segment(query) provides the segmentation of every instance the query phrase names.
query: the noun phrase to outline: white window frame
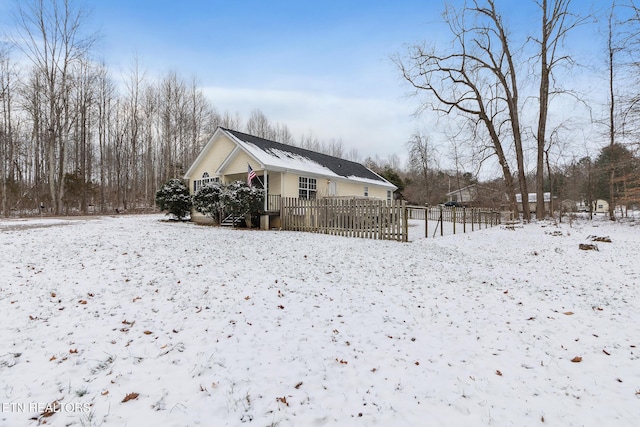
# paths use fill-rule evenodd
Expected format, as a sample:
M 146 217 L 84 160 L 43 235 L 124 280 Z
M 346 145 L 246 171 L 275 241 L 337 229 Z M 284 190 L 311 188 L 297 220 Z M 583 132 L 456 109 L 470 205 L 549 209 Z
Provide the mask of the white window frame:
M 317 179 L 315 178 L 300 176 L 299 179 L 299 186 L 298 199 L 317 199 Z
M 208 172 L 204 172 L 202 176 L 202 179 L 196 180 L 193 181 L 193 186 L 194 194 L 203 186 L 214 182 L 218 183 L 220 182 L 220 178 L 216 176 L 217 177 L 210 177 L 209 173 Z
M 364 197 L 369 197 L 369 188 L 368 186 L 364 186 Z

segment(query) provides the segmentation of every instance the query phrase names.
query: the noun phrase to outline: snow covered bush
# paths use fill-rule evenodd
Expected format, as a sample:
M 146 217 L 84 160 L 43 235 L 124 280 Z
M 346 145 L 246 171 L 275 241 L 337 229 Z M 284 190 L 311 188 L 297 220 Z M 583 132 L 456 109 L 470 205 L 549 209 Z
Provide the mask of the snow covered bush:
M 264 198 L 264 190 L 249 186 L 242 181 L 236 181 L 227 185 L 222 192 L 221 202 L 226 213 L 236 216 L 243 216 L 256 214 L 260 211 Z
M 180 220 L 186 218 L 190 213 L 192 205 L 192 200 L 188 189 L 180 179 L 173 178 L 166 182 L 156 193 L 156 204 L 161 211 L 165 211 L 169 214 Z
M 223 207 L 222 200 L 223 186 L 218 183 L 214 182 L 203 186 L 193 195 L 193 206 L 195 210 L 204 215 L 209 217 L 215 221 L 213 222 L 218 222 L 220 212 Z

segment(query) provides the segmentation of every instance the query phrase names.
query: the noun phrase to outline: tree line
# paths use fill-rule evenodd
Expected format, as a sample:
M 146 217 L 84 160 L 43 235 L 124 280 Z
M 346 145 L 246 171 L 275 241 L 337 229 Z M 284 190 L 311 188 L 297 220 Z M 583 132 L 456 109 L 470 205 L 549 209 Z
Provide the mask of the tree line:
M 73 0 L 28 0 L 19 4 L 13 19 L 17 30 L 6 34 L 4 41 L 0 41 L 0 208 L 2 216 L 31 214 L 43 211 L 54 214 L 110 212 L 154 207 L 156 190 L 170 178 L 181 177 L 217 126 L 221 126 L 339 156 L 356 158 L 357 151 L 346 152 L 341 140 L 322 141 L 310 133 L 295 139 L 285 124 L 271 123 L 258 108 L 245 121 L 237 113 L 219 112 L 193 79 L 187 79 L 172 70 L 159 78 L 150 77 L 141 67 L 136 57 L 120 83 L 107 65 L 95 60 L 96 33 L 87 28 L 87 17 L 81 5 Z

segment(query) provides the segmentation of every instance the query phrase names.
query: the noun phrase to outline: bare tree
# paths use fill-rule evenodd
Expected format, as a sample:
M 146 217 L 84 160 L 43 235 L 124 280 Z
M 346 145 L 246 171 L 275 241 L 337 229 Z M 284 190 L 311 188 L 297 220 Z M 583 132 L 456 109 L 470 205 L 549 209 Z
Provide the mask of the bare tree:
M 145 79 L 145 74 L 140 66 L 139 59 L 135 57 L 128 76 L 125 80 L 126 92 L 122 104 L 123 113 L 124 139 L 125 143 L 124 152 L 128 158 L 124 160 L 123 189 L 123 206 L 126 210 L 128 204 L 132 202 L 135 204 L 139 199 L 141 182 L 141 177 L 139 165 L 144 163 L 142 159 L 142 153 L 144 148 L 143 139 L 143 131 L 144 127 L 143 118 L 143 95 Z
M 431 183 L 430 174 L 437 169 L 437 153 L 428 136 L 423 132 L 416 130 L 407 143 L 407 147 L 409 151 L 408 167 L 411 172 L 419 177 L 419 184 L 423 191 L 423 198 L 425 202 L 431 203 Z
M 226 109 L 221 118 L 220 125 L 225 128 L 233 130 L 240 130 L 242 127 L 242 119 L 237 111 L 234 115 L 227 110 Z
M 1 205 L 2 215 L 6 217 L 9 216 L 9 206 L 8 185 L 9 177 L 14 175 L 11 172 L 14 155 L 14 134 L 12 113 L 13 103 L 13 94 L 15 86 L 15 73 L 9 55 L 8 47 L 0 44 L 0 147 L 0 173 L 2 198 Z
M 99 182 L 99 201 L 100 211 L 104 212 L 106 208 L 106 204 L 108 179 L 108 156 L 109 124 L 111 120 L 111 116 L 113 101 L 115 94 L 115 89 L 113 81 L 110 78 L 107 67 L 104 64 L 98 65 L 96 82 L 97 86 L 96 103 L 98 150 L 98 160 L 99 166 L 98 170 Z
M 310 129 L 307 134 L 303 134 L 299 139 L 298 145 L 302 148 L 314 151 L 321 152 L 323 151 L 322 142 L 315 136 Z
M 73 78 L 70 87 L 69 108 L 74 119 L 69 138 L 73 150 L 69 157 L 69 173 L 64 176 L 73 178 L 73 184 L 65 179 L 64 198 L 67 208 L 71 205 L 78 206 L 82 213 L 87 213 L 87 206 L 92 196 L 91 180 L 94 161 L 93 145 L 91 140 L 93 111 L 96 100 L 97 80 L 97 68 L 86 58 L 73 63 Z M 67 194 L 67 189 L 71 189 L 73 194 Z
M 50 195 L 54 213 L 60 213 L 64 188 L 64 178 L 68 135 L 74 120 L 68 107 L 73 65 L 84 58 L 94 39 L 93 35 L 83 36 L 82 27 L 85 17 L 84 11 L 71 0 L 50 1 L 42 0 L 30 0 L 20 4 L 16 18 L 19 29 L 19 39 L 14 39 L 14 43 L 29 59 L 42 82 L 41 88 L 47 103 L 42 127 L 45 131 L 44 139 L 47 147 L 48 162 L 47 164 Z
M 616 2 L 613 1 L 610 8 L 610 12 L 608 16 L 607 49 L 608 81 L 609 97 L 609 112 L 608 122 L 609 146 L 613 147 L 616 141 L 616 129 L 615 122 L 616 104 L 615 75 L 614 71 L 615 67 L 615 59 L 616 53 L 620 50 L 615 46 L 614 37 L 615 15 Z M 614 210 L 615 206 L 614 193 L 615 168 L 612 168 L 609 178 L 609 193 L 611 197 L 609 201 L 609 219 L 615 220 Z
M 293 145 L 295 142 L 294 138 L 291 133 L 286 124 L 276 123 L 275 130 L 275 140 L 284 144 Z
M 580 24 L 583 20 L 572 15 L 569 10 L 571 0 L 542 0 L 537 3 L 542 13 L 540 38 L 532 38 L 539 45 L 540 74 L 539 97 L 539 110 L 537 132 L 536 136 L 537 144 L 536 192 L 538 203 L 536 203 L 536 218 L 544 218 L 544 203 L 539 202 L 544 200 L 544 170 L 545 140 L 548 121 L 548 114 L 551 91 L 550 83 L 554 69 L 564 62 L 571 62 L 571 57 L 560 54 L 559 49 L 568 32 Z
M 358 148 L 353 147 L 345 154 L 345 159 L 348 160 L 356 162 L 360 162 L 361 161 L 361 157 L 357 149 Z
M 246 124 L 246 133 L 259 137 L 267 139 L 275 139 L 275 132 L 270 123 L 269 120 L 261 110 L 257 109 L 253 109 L 248 120 Z
M 637 141 L 640 140 L 638 136 L 640 132 L 638 123 L 640 114 L 640 91 L 637 89 L 640 82 L 638 71 L 640 68 L 640 1 L 636 0 L 630 0 L 629 7 L 631 17 L 625 20 L 626 33 L 624 39 L 627 43 L 624 47 L 629 55 L 627 65 L 631 72 L 631 76 L 629 80 L 633 81 L 634 85 L 629 85 L 632 89 L 625 100 L 624 117 L 622 128 L 625 133 L 632 135 L 637 145 L 640 146 Z M 612 14 L 615 7 L 615 2 L 612 8 Z M 613 52 L 618 53 L 618 49 Z
M 608 19 L 608 34 L 607 55 L 609 71 L 609 112 L 608 123 L 609 149 L 613 150 L 617 144 L 623 145 L 636 151 L 640 150 L 640 126 L 638 125 L 640 116 L 640 93 L 638 89 L 640 64 L 640 5 L 637 0 L 630 0 L 626 2 L 612 2 Z M 624 197 L 615 199 L 623 193 L 617 190 L 621 183 L 621 174 L 622 164 L 615 162 L 610 165 L 608 173 L 609 214 L 610 220 L 615 220 L 615 214 L 614 210 L 618 202 L 623 202 Z M 627 172 L 623 183 L 626 188 L 628 183 L 640 182 L 638 175 L 633 179 L 633 172 Z M 639 173 L 636 167 L 635 174 Z
M 396 58 L 395 61 L 405 79 L 416 89 L 417 93 L 425 92 L 430 96 L 426 107 L 447 115 L 455 113 L 472 121 L 475 127 L 485 127 L 495 155 L 501 167 L 512 211 L 517 214 L 515 183 L 503 141 L 510 139 L 515 152 L 518 180 L 522 201 L 524 220 L 530 220 L 520 119 L 516 61 L 512 53 L 507 30 L 493 0 L 487 0 L 485 6 L 474 0 L 460 10 L 446 9 L 444 17 L 453 37 L 453 50 L 438 52 L 420 45 L 414 45 L 410 47 L 406 58 Z
M 326 154 L 336 157 L 343 158 L 344 156 L 344 149 L 343 142 L 341 138 L 337 139 L 333 138 L 328 141 L 326 145 Z

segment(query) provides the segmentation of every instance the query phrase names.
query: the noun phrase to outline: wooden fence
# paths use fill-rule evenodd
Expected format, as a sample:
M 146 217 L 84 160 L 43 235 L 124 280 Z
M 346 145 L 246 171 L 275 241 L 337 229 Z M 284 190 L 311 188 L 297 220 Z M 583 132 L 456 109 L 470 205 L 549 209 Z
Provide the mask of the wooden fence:
M 390 202 L 374 199 L 352 198 L 326 198 L 311 200 L 307 200 L 292 198 L 281 198 L 281 212 L 282 230 L 303 231 L 361 238 L 408 241 L 408 211 L 404 202 L 398 201 Z
M 407 206 L 409 219 L 420 220 L 425 220 L 425 237 L 429 237 L 429 222 L 436 222 L 435 230 L 433 230 L 433 237 L 439 230 L 441 237 L 444 233 L 444 223 L 451 223 L 453 234 L 466 232 L 495 226 L 501 224 L 501 213 L 490 209 L 482 208 L 462 208 L 438 206 L 433 207 Z

